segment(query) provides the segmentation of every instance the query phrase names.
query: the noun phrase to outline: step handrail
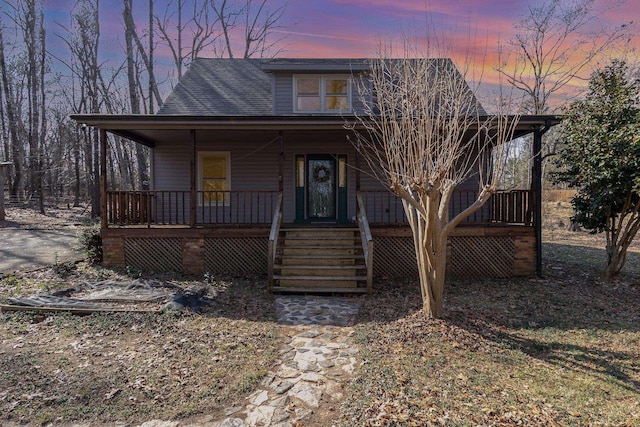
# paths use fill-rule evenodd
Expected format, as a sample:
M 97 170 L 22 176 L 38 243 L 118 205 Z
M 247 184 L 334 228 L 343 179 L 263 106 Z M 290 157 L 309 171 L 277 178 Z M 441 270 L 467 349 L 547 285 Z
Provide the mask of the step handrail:
M 356 215 L 360 232 L 364 258 L 367 271 L 367 292 L 372 292 L 373 262 L 373 241 L 369 224 L 366 213 L 366 208 L 363 202 L 361 193 L 359 191 L 356 193 L 357 207 L 357 215 Z
M 273 287 L 274 281 L 274 266 L 276 257 L 278 240 L 283 217 L 282 208 L 283 197 L 282 192 L 279 192 L 272 221 L 268 244 L 268 286 L 270 291 Z

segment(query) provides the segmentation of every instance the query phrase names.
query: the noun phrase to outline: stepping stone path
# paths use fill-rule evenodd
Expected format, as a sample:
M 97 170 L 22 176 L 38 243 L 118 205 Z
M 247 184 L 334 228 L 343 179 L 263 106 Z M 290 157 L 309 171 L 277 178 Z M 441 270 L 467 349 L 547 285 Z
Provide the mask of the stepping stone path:
M 324 402 L 339 401 L 343 399 L 345 381 L 359 365 L 356 349 L 351 339 L 353 332 L 352 328 L 360 307 L 360 301 L 352 298 L 344 298 L 309 296 L 276 296 L 276 304 L 278 323 L 289 326 L 285 345 L 280 351 L 281 366 L 262 382 L 262 387 L 249 396 L 247 405 L 220 423 L 218 427 L 262 426 L 287 427 L 292 426 L 301 421 L 306 425 L 313 423 L 313 414 Z
M 287 427 L 320 425 L 314 422 L 314 415 L 324 404 L 340 402 L 344 397 L 344 387 L 348 379 L 361 364 L 356 347 L 352 340 L 353 328 L 361 303 L 358 298 L 346 298 L 311 296 L 276 296 L 278 322 L 285 327 L 287 337 L 284 346 L 280 351 L 280 366 L 263 380 L 260 387 L 241 404 L 225 409 L 226 418 L 220 421 L 210 420 L 201 424 L 188 424 L 189 426 L 216 427 Z M 179 422 L 167 422 L 158 427 L 181 427 Z M 156 427 L 151 421 L 138 427 Z

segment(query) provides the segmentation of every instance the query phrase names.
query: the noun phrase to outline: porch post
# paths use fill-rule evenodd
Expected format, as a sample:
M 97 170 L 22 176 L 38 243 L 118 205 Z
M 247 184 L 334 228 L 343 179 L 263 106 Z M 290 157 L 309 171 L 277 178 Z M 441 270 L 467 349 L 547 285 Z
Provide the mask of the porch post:
M 356 174 L 355 183 L 356 191 L 360 191 L 360 181 L 361 177 L 360 170 L 360 159 L 359 152 L 356 148 L 355 153 L 355 160 Z
M 534 132 L 533 145 L 533 169 L 532 173 L 534 202 L 534 221 L 536 245 L 536 275 L 542 278 L 542 189 L 542 134 L 547 131 L 541 127 L 537 127 Z
M 283 186 L 284 164 L 284 146 L 283 131 L 279 131 L 279 142 L 280 146 L 279 159 L 279 192 L 282 193 L 284 185 Z
M 107 137 L 107 133 L 105 129 L 100 129 L 100 195 L 101 193 L 100 202 L 100 208 L 101 228 L 108 228 L 107 211 Z
M 196 142 L 196 133 L 195 129 L 190 129 L 190 143 L 192 151 L 192 155 L 190 165 L 190 227 L 194 229 L 196 222 L 197 198 L 196 190 L 197 186 L 196 179 L 197 181 L 196 174 L 197 155 Z

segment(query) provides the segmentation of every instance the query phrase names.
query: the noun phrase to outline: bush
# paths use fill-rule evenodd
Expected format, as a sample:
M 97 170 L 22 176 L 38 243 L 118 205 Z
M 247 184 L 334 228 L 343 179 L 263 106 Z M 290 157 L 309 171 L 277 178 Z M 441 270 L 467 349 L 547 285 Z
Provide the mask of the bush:
M 98 224 L 83 226 L 78 233 L 78 238 L 80 246 L 85 252 L 90 262 L 95 263 L 101 263 L 103 258 L 102 247 L 102 241 L 100 231 L 100 225 Z

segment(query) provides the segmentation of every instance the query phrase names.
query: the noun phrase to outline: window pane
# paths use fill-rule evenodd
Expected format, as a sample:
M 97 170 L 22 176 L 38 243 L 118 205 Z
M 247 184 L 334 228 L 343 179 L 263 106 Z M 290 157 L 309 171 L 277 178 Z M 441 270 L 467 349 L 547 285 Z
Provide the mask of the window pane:
M 343 110 L 349 108 L 348 102 L 348 98 L 345 96 L 327 96 L 325 99 L 325 110 Z
M 319 94 L 319 79 L 297 79 L 297 94 Z
M 297 110 L 307 110 L 320 111 L 320 96 L 299 96 L 297 100 Z
M 227 180 L 219 180 L 209 179 L 203 181 L 204 197 L 204 202 L 221 202 L 225 200 L 225 193 L 222 192 L 227 190 Z M 212 192 L 217 191 L 221 193 L 207 193 L 211 191 Z
M 326 79 L 326 94 L 329 95 L 339 94 L 346 95 L 348 86 L 347 80 L 341 79 Z
M 204 179 L 208 179 L 212 178 L 217 179 L 226 179 L 227 175 L 227 162 L 225 156 L 206 156 L 202 158 L 202 176 Z

